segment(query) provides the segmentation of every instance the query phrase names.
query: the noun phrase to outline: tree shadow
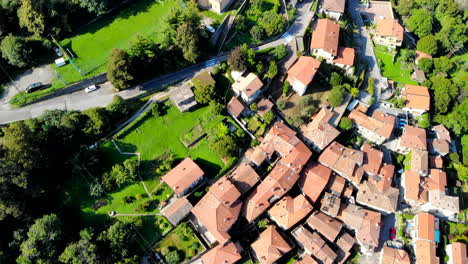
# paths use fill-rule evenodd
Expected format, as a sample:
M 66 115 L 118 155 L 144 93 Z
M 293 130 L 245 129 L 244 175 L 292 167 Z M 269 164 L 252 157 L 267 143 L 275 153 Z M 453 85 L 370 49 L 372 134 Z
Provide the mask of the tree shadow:
M 221 168 L 220 166 L 216 164 L 201 158 L 197 158 L 194 160 L 199 167 L 204 171 L 205 175 L 205 177 L 210 178 L 214 178 L 220 172 Z

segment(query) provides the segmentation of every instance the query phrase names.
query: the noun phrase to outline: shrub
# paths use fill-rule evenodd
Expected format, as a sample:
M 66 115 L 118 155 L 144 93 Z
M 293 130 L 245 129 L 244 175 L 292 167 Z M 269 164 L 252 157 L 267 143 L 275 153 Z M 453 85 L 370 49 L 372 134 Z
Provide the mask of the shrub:
M 263 229 L 263 228 L 267 228 L 270 224 L 268 220 L 267 219 L 263 219 L 259 221 L 257 225 L 259 229 L 260 228 Z
M 275 116 L 273 112 L 274 111 L 270 111 L 266 113 L 263 117 L 264 122 L 267 126 L 268 125 L 272 122 L 275 117 Z
M 159 117 L 161 114 L 161 112 L 160 105 L 156 103 L 156 104 L 153 105 L 151 110 L 151 114 L 155 117 Z
M 286 102 L 281 100 L 282 101 L 278 101 L 277 104 L 278 108 L 281 110 L 285 109 L 286 106 Z
M 340 128 L 346 131 L 347 130 L 351 129 L 353 127 L 353 123 L 351 119 L 347 117 L 343 117 L 340 122 L 339 125 Z
M 289 93 L 291 89 L 291 86 L 289 82 L 287 81 L 285 81 L 283 85 L 283 87 L 282 92 L 283 96 L 287 96 Z
M 176 264 L 180 263 L 180 256 L 178 252 L 176 251 L 172 251 L 165 255 L 165 259 L 167 264 Z
M 250 108 L 252 111 L 256 111 L 258 109 L 258 105 L 256 103 L 252 103 L 250 106 Z
M 342 103 L 344 98 L 345 92 L 343 87 L 341 86 L 336 86 L 332 88 L 328 100 L 330 104 L 330 106 L 335 107 L 340 106 Z
M 125 196 L 124 198 L 123 196 L 123 201 L 125 204 L 129 204 L 134 202 L 135 201 L 135 197 L 131 196 Z

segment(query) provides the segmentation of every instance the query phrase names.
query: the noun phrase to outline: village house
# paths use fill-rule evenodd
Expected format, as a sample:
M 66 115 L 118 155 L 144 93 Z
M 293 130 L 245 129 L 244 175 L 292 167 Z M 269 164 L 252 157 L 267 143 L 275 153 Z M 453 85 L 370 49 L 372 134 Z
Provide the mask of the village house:
M 327 167 L 331 169 L 348 180 L 356 186 L 360 183 L 364 173 L 363 165 L 364 153 L 361 151 L 345 147 L 339 143 L 335 141 L 323 151 L 318 160 L 322 164 Z
M 354 48 L 344 47 L 340 47 L 339 46 L 338 51 L 336 58 L 333 60 L 332 64 L 341 68 L 345 70 L 347 74 L 351 74 L 353 73 L 352 69 L 354 64 L 355 54 L 355 50 Z
M 202 9 L 208 9 L 219 14 L 220 14 L 226 10 L 233 1 L 234 0 L 197 0 L 198 4 L 198 6 Z
M 240 122 L 241 118 L 244 117 L 248 116 L 250 113 L 249 109 L 245 106 L 243 102 L 236 97 L 234 95 L 229 102 L 226 107 L 228 112 L 232 117 Z
M 435 248 L 436 250 L 436 243 L 438 243 L 440 239 L 439 228 L 439 224 L 438 219 L 434 217 L 434 215 L 422 212 L 417 214 L 413 220 L 414 224 L 414 228 L 410 232 L 413 239 L 412 242 L 414 249 L 416 257 L 416 264 L 439 263 L 439 259 L 436 255 Z
M 387 246 L 384 246 L 380 253 L 379 264 L 411 264 L 411 262 L 409 254 L 403 249 L 392 248 Z
M 458 213 L 459 213 L 460 209 L 459 196 L 451 196 L 447 195 L 446 191 L 447 181 L 447 174 L 443 171 L 439 169 L 431 169 L 429 177 L 423 178 L 422 185 L 425 190 L 428 194 L 428 199 L 427 203 L 421 206 L 422 211 L 430 212 L 442 217 L 446 217 L 453 216 Z
M 410 155 L 411 159 L 410 166 L 411 170 L 414 171 L 418 172 L 421 176 L 427 176 L 429 172 L 428 157 L 429 156 L 427 151 L 423 151 L 415 149 L 413 150 L 412 150 Z
M 224 245 L 222 244 L 218 245 L 201 256 L 202 264 L 233 264 L 240 260 L 242 257 L 240 253 L 242 252 L 242 247 L 237 243 L 230 242 Z
M 429 146 L 429 151 L 433 154 L 444 156 L 450 153 L 451 147 L 451 138 L 450 133 L 447 128 L 443 125 L 437 125 L 432 128 L 436 135 L 436 139 L 429 140 L 428 148 Z
M 323 0 L 322 8 L 322 12 L 327 16 L 336 20 L 340 20 L 341 17 L 344 12 L 345 8 L 345 0 Z
M 194 94 L 190 87 L 186 82 L 182 85 L 174 88 L 170 95 L 171 100 L 176 107 L 182 112 L 184 112 L 188 111 L 197 105 Z
M 313 117 L 313 121 L 301 127 L 302 132 L 307 144 L 316 152 L 320 152 L 330 144 L 340 133 L 330 122 L 336 113 L 324 107 Z
M 389 164 L 384 164 L 380 168 L 378 174 L 369 177 L 367 181 L 359 185 L 359 189 L 357 195 L 356 201 L 360 204 L 362 204 L 377 210 L 385 214 L 394 212 L 397 210 L 399 194 L 399 189 L 395 188 L 391 186 L 392 181 L 395 167 Z
M 339 24 L 329 19 L 318 19 L 315 32 L 313 32 L 311 44 L 311 54 L 323 58 L 331 63 L 338 53 L 338 47 L 340 28 Z
M 332 217 L 336 217 L 338 214 L 340 209 L 341 203 L 341 199 L 340 197 L 328 192 L 325 192 L 321 200 L 321 204 L 320 211 Z
M 419 61 L 423 58 L 425 58 L 431 60 L 433 59 L 431 55 L 423 52 L 421 51 L 416 50 L 415 61 L 416 65 L 418 65 Z
M 432 168 L 442 169 L 443 167 L 443 159 L 439 156 L 430 155 L 429 158 L 429 167 Z
M 382 19 L 377 22 L 376 31 L 374 37 L 374 43 L 386 46 L 391 49 L 395 49 L 397 46 L 401 46 L 403 41 L 404 35 L 404 29 L 396 20 L 392 19 Z
M 407 84 L 401 90 L 401 98 L 405 99 L 406 103 L 405 107 L 402 109 L 411 113 L 416 116 L 418 116 L 430 110 L 430 96 L 429 91 L 427 87 Z
M 467 250 L 467 246 L 465 243 L 461 242 L 454 242 L 451 244 L 446 245 L 445 250 L 449 258 L 447 264 L 464 264 L 468 263 Z
M 387 1 L 369 1 L 369 5 L 367 8 L 363 8 L 361 12 L 362 13 L 370 20 L 375 24 L 377 24 L 379 20 L 385 19 L 389 19 L 393 20 L 394 18 L 391 2 Z
M 349 233 L 345 231 L 346 232 L 342 232 L 341 236 L 336 240 L 336 246 L 338 246 L 336 262 L 340 264 L 345 262 L 351 254 L 351 250 L 356 242 L 356 240 Z
M 217 241 L 221 244 L 225 244 L 230 238 L 228 232 L 237 220 L 242 208 L 242 201 L 238 200 L 241 194 L 231 182 L 226 177 L 222 177 L 211 186 L 208 191 L 192 210 L 192 214 L 195 216 L 194 225 L 204 238 L 211 244 L 215 243 Z
M 250 105 L 252 103 L 258 98 L 261 92 L 261 88 L 263 87 L 263 83 L 257 75 L 253 73 L 249 73 L 246 77 L 241 76 L 239 79 L 232 84 L 232 88 L 234 92 L 237 96 L 241 96 L 245 103 Z
M 335 173 L 333 173 L 330 179 L 329 183 L 326 188 L 329 192 L 339 197 L 341 197 L 342 194 L 345 188 L 346 183 L 346 179 L 345 179 L 337 174 Z
M 242 163 L 234 169 L 230 175 L 228 175 L 228 178 L 242 194 L 244 194 L 249 191 L 252 187 L 256 185 L 260 178 L 256 171 L 248 164 L 244 163 Z
M 387 140 L 391 138 L 393 130 L 395 126 L 395 122 L 396 118 L 394 116 L 375 110 L 371 117 L 362 112 L 354 108 L 348 116 L 352 121 L 357 128 L 359 134 L 364 138 L 368 140 L 377 144 L 383 144 Z
M 423 83 L 426 79 L 425 73 L 421 70 L 417 69 L 415 69 L 411 75 L 410 78 L 415 81 L 419 83 Z
M 255 164 L 259 166 L 268 159 L 271 163 L 276 161 L 276 165 L 267 176 L 246 199 L 243 214 L 246 218 L 248 222 L 252 222 L 261 214 L 269 208 L 275 201 L 279 199 L 290 190 L 299 178 L 299 174 L 309 159 L 313 154 L 302 141 L 296 136 L 296 132 L 280 122 L 276 122 L 265 136 L 263 140 L 247 157 Z
M 301 173 L 301 177 L 298 182 L 298 185 L 304 195 L 313 203 L 317 202 L 318 197 L 319 197 L 326 186 L 330 178 L 332 171 L 328 168 L 316 162 L 310 161 L 305 167 Z
M 203 179 L 204 173 L 198 165 L 190 158 L 185 158 L 184 160 L 162 177 L 162 181 L 172 188 L 175 193 L 180 197 L 185 195 L 192 191 Z
M 374 148 L 370 145 L 368 143 L 364 143 L 361 148 L 362 151 L 364 155 L 363 156 L 363 168 L 366 174 L 373 176 L 377 175 L 378 174 L 382 164 L 383 158 L 383 153 L 379 150 Z
M 327 264 L 332 264 L 338 255 L 329 247 L 324 239 L 316 232 L 312 232 L 308 230 L 303 226 L 299 226 L 291 232 L 292 235 L 303 249 L 307 255 L 312 255 L 322 263 Z
M 401 176 L 401 187 L 403 195 L 403 202 L 411 206 L 420 206 L 428 201 L 428 195 L 427 191 L 421 184 L 421 177 L 419 173 L 415 171 L 411 170 L 406 170 Z
M 260 233 L 258 240 L 251 244 L 254 254 L 258 261 L 262 264 L 272 264 L 277 262 L 281 257 L 287 253 L 292 249 L 291 247 L 273 225 L 270 225 L 267 229 Z
M 379 246 L 380 233 L 381 221 L 381 214 L 377 212 L 365 209 L 364 208 L 354 204 L 349 204 L 341 210 L 341 214 L 337 217 L 348 227 L 356 232 L 356 240 L 360 246 L 361 252 L 366 255 L 373 253 L 375 249 Z
M 269 99 L 263 98 L 257 103 L 257 107 L 256 111 L 262 120 L 264 120 L 264 116 L 268 113 L 271 112 L 274 105 Z
M 293 199 L 290 195 L 286 195 L 268 210 L 268 213 L 270 217 L 278 226 L 284 230 L 289 229 L 295 225 L 311 212 L 314 208 L 312 206 L 303 195 L 299 195 Z
M 341 230 L 343 225 L 340 221 L 325 214 L 319 211 L 315 211 L 307 220 L 307 224 L 313 229 L 322 235 L 331 242 L 334 242 Z
M 165 216 L 168 221 L 174 226 L 176 226 L 180 222 L 189 214 L 193 207 L 191 203 L 189 202 L 185 196 L 178 198 L 173 202 L 167 205 L 160 210 L 161 214 Z
M 412 150 L 418 150 L 427 151 L 427 143 L 426 130 L 421 128 L 413 127 L 414 126 L 405 125 L 403 133 L 401 137 L 399 138 L 396 151 L 402 154 L 408 154 Z
M 287 81 L 289 82 L 293 89 L 297 93 L 301 96 L 305 94 L 307 88 L 312 81 L 317 71 L 320 66 L 321 62 L 312 57 L 306 56 L 301 56 L 293 66 L 288 70 Z

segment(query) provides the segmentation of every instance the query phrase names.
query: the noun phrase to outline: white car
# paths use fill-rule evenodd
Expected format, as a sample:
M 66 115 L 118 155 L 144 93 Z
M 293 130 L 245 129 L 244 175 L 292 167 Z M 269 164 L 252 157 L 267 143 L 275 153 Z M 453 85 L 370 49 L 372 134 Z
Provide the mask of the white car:
M 92 92 L 98 89 L 99 88 L 95 85 L 92 85 L 90 86 L 86 88 L 85 87 L 85 92 L 88 93 Z

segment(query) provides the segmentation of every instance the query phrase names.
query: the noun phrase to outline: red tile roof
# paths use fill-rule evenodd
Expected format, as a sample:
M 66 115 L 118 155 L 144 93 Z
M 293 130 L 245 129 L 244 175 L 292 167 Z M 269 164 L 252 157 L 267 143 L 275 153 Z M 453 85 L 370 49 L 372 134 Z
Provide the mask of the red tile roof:
M 312 206 L 303 195 L 299 195 L 293 199 L 291 196 L 287 195 L 280 200 L 268 210 L 270 216 L 277 224 L 285 229 L 289 229 L 296 224 L 301 220 L 309 213 L 313 210 Z
M 452 258 L 453 264 L 464 264 L 468 263 L 467 250 L 467 246 L 465 243 L 461 242 L 454 242 L 450 245 L 452 245 Z
M 292 249 L 284 239 L 277 231 L 274 226 L 269 226 L 266 230 L 261 233 L 259 239 L 252 244 L 251 246 L 254 251 L 256 256 L 260 263 L 265 264 L 272 264 Z
M 310 161 L 301 173 L 301 177 L 298 183 L 304 195 L 306 195 L 311 201 L 315 203 L 330 179 L 331 173 L 332 171 L 328 168 L 316 162 Z
M 435 219 L 434 215 L 428 213 L 422 212 L 421 212 L 417 214 L 418 221 L 417 219 L 417 221 L 418 227 L 417 225 L 418 230 L 417 235 L 418 233 L 418 239 L 422 239 L 427 240 L 434 241 L 435 237 Z
M 411 170 L 409 171 L 405 171 L 405 199 L 408 199 L 414 201 L 419 201 L 420 199 L 420 191 L 421 193 L 420 186 L 421 178 L 419 173 Z
M 226 176 L 225 176 L 223 177 L 222 177 L 213 184 L 211 186 L 209 190 L 223 205 L 227 207 L 232 205 L 233 203 L 237 201 L 241 194 L 237 189 L 234 184 L 230 182 Z
M 408 253 L 405 250 L 401 249 L 392 248 L 385 245 L 382 251 L 382 256 L 380 264 L 411 264 L 410 258 Z
M 289 83 L 294 84 L 297 80 L 301 83 L 306 86 L 310 84 L 320 66 L 321 62 L 312 57 L 306 56 L 301 56 L 295 64 L 288 70 L 288 74 L 287 79 Z
M 360 184 L 364 171 L 362 167 L 364 154 L 361 151 L 352 149 L 345 147 L 337 142 L 333 142 L 332 144 L 325 149 L 322 153 L 319 158 L 319 162 L 335 171 L 345 177 L 349 180 L 355 184 Z
M 333 242 L 339 233 L 343 225 L 341 222 L 336 219 L 329 216 L 319 211 L 315 211 L 307 220 L 307 224 L 311 227 L 316 230 L 320 233 L 331 242 Z
M 403 28 L 396 20 L 392 19 L 382 19 L 377 22 L 376 31 L 377 34 L 381 36 L 392 37 L 393 37 L 402 41 L 404 36 L 404 30 Z
M 228 177 L 231 181 L 242 194 L 246 193 L 249 190 L 260 180 L 259 176 L 253 168 L 248 164 L 243 163 L 238 166 Z
M 329 19 L 319 19 L 317 23 L 316 30 L 313 32 L 311 44 L 311 49 L 322 49 L 334 56 L 338 55 L 338 42 L 339 38 L 340 28 L 339 24 Z
M 443 167 L 443 159 L 439 156 L 430 155 L 429 158 L 429 167 L 432 168 L 437 168 L 442 169 Z
M 193 160 L 189 158 L 185 158 L 185 159 L 165 175 L 161 179 L 166 183 L 173 189 L 175 193 L 179 195 L 182 193 L 194 183 L 203 177 L 204 173 L 201 169 Z
M 406 101 L 406 107 L 414 109 L 419 109 L 429 111 L 430 109 L 430 96 L 429 91 L 427 87 L 414 85 L 406 84 L 404 88 L 401 89 L 401 95 Z
M 319 148 L 322 149 L 329 145 L 340 133 L 336 128 L 332 126 L 329 122 L 335 113 L 327 108 L 321 108 L 318 114 L 314 117 L 312 122 L 309 123 L 301 128 L 303 135 L 315 145 Z
M 234 88 L 244 92 L 248 97 L 252 96 L 254 94 L 263 87 L 263 83 L 257 75 L 253 73 L 249 73 L 246 77 L 240 77 L 238 81 L 231 85 L 234 87 Z
M 301 260 L 295 262 L 294 264 L 319 264 L 318 262 L 309 255 L 304 255 Z
M 407 125 L 405 125 L 404 131 L 401 137 L 400 138 L 400 145 L 403 147 L 409 148 L 410 149 L 427 150 L 426 131 L 425 129 L 415 127 Z
M 365 247 L 369 250 L 372 250 L 377 247 L 379 243 L 381 223 L 381 214 L 377 212 L 365 209 L 362 207 L 352 204 L 348 204 L 346 208 L 344 208 L 340 217 L 345 224 L 356 231 L 356 238 L 362 246 L 360 247 Z
M 415 149 L 416 150 L 412 150 L 411 155 L 411 163 L 410 165 L 412 170 L 416 171 L 425 176 L 428 172 L 428 152 Z
M 331 264 L 336 259 L 337 255 L 326 243 L 317 232 L 311 232 L 302 226 L 300 226 L 292 231 L 292 234 L 295 238 L 302 246 L 305 250 L 316 258 L 322 263 L 327 264 Z
M 355 49 L 353 48 L 343 47 L 339 47 L 338 50 L 337 56 L 333 61 L 333 63 L 340 64 L 348 65 L 353 66 L 354 64 L 355 53 Z
M 383 157 L 383 153 L 380 151 L 371 147 L 372 146 L 366 143 L 362 145 L 362 150 L 364 154 L 363 167 L 366 172 L 374 175 L 378 174 L 379 170 L 381 166 Z
M 416 260 L 416 264 L 439 264 L 439 259 L 436 255 L 436 246 L 434 242 L 423 240 L 417 240 L 416 243 L 415 250 Z
M 374 111 L 373 115 L 369 116 L 358 110 L 354 109 L 349 115 L 349 118 L 359 126 L 361 126 L 379 135 L 388 139 L 391 137 L 395 123 L 395 117 L 378 111 Z
M 335 173 L 333 173 L 330 181 L 329 188 L 332 193 L 334 193 L 339 196 L 342 194 L 346 183 L 346 180 L 342 177 Z
M 245 109 L 245 105 L 238 99 L 234 95 L 227 105 L 227 109 L 229 113 L 230 113 L 236 118 L 238 118 Z
M 345 0 L 324 0 L 323 3 L 323 9 L 327 11 L 331 11 L 339 13 L 344 13 L 345 5 Z
M 242 258 L 240 254 L 242 250 L 241 246 L 237 243 L 230 242 L 225 245 L 220 244 L 210 250 L 201 257 L 203 264 L 232 264 L 236 262 Z

